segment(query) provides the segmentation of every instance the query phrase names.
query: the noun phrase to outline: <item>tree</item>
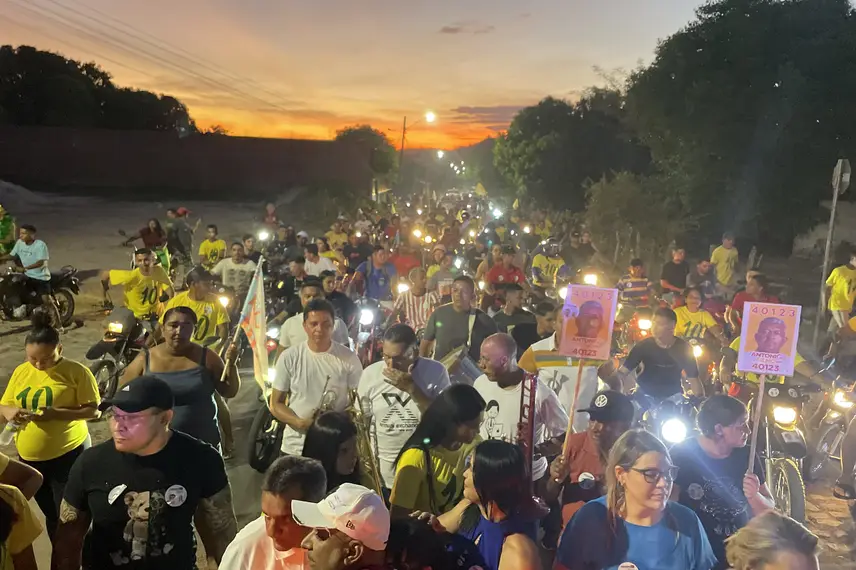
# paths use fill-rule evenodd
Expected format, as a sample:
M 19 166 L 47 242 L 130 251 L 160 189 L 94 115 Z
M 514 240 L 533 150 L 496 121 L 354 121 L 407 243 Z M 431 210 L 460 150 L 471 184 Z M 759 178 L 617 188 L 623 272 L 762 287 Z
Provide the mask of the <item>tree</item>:
M 856 88 L 856 20 L 848 0 L 712 0 L 697 10 L 697 19 L 659 45 L 653 64 L 632 74 L 627 95 L 628 116 L 643 142 L 649 146 L 659 169 L 687 180 L 678 197 L 701 222 L 702 233 L 711 240 L 728 228 L 754 240 L 789 249 L 794 236 L 817 223 L 821 200 L 829 198 L 829 176 L 837 158 L 853 153 L 856 122 L 850 101 Z
M 500 174 L 516 186 L 518 193 L 527 195 L 537 202 L 554 207 L 581 210 L 585 204 L 585 182 L 599 179 L 618 171 L 644 172 L 649 162 L 647 150 L 638 144 L 624 124 L 623 96 L 612 90 L 593 89 L 575 104 L 549 97 L 534 106 L 521 110 L 514 119 L 507 132 L 497 140 L 494 152 L 496 166 Z
M 512 197 L 515 193 L 515 187 L 500 172 L 495 163 L 494 156 L 494 151 L 498 139 L 491 137 L 471 146 L 460 149 L 457 152 L 465 163 L 466 169 L 463 178 L 474 185 L 480 183 L 485 187 L 491 197 Z
M 389 139 L 382 131 L 375 129 L 368 125 L 359 125 L 344 128 L 338 131 L 335 140 L 356 145 L 370 152 L 370 167 L 376 178 L 389 177 L 396 168 L 397 161 L 395 147 Z

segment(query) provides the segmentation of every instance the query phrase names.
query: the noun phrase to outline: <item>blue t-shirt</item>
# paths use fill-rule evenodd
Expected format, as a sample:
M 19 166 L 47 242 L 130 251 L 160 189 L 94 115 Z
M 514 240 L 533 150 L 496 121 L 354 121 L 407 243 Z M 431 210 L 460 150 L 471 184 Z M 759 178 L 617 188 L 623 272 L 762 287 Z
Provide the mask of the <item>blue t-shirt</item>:
M 377 300 L 392 300 L 392 292 L 391 288 L 392 280 L 397 274 L 395 267 L 392 263 L 387 262 L 381 267 L 374 266 L 370 258 L 368 261 L 362 263 L 356 268 L 356 272 L 362 274 L 366 282 L 365 291 L 365 296 Z M 369 264 L 372 264 L 370 273 L 368 268 Z
M 44 259 L 45 263 L 42 266 L 34 269 L 25 270 L 25 275 L 31 278 L 46 281 L 50 280 L 50 273 L 47 262 L 49 258 L 48 249 L 46 245 L 43 241 L 36 239 L 29 245 L 19 239 L 16 243 L 11 252 L 11 256 L 18 256 L 23 266 L 26 267 Z
M 576 513 L 563 531 L 556 558 L 564 567 L 576 570 L 617 570 L 621 567 L 642 570 L 710 570 L 718 563 L 700 521 L 693 511 L 677 503 L 668 502 L 664 516 L 658 524 L 648 527 L 634 525 L 618 519 L 615 531 L 610 528 L 607 516 L 606 497 L 601 497 L 586 504 Z

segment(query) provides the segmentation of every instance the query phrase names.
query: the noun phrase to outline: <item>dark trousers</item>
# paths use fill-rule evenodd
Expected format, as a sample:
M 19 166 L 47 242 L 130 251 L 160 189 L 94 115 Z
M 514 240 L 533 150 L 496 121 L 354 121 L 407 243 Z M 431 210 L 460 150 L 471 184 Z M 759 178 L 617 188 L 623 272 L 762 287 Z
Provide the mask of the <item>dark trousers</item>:
M 58 523 L 59 510 L 71 467 L 84 450 L 82 445 L 58 457 L 45 461 L 30 461 L 22 459 L 21 461 L 31 466 L 40 472 L 43 477 L 43 484 L 36 493 L 34 498 L 45 515 L 46 523 L 46 529 L 50 538 L 52 539 Z

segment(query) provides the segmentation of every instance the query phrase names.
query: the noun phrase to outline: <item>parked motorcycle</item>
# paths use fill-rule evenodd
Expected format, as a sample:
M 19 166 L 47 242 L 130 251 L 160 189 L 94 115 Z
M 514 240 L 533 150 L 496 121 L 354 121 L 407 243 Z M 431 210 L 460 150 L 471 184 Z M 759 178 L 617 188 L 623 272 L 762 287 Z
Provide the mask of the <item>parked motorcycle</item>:
M 137 356 L 140 352 L 146 349 L 146 341 L 147 331 L 144 323 L 135 317 L 132 311 L 123 307 L 113 309 L 106 319 L 104 334 L 101 340 L 90 347 L 86 354 L 86 359 L 95 361 L 89 368 L 95 377 L 99 392 L 102 400 L 112 398 L 116 391 L 119 378 L 124 370 Z
M 761 423 L 758 427 L 758 448 L 765 465 L 766 479 L 778 511 L 802 523 L 805 521 L 806 507 L 805 488 L 801 474 L 803 462 L 807 456 L 805 430 L 801 416 L 804 403 L 814 394 L 822 390 L 817 384 L 797 385 L 770 384 L 765 386 L 766 392 L 763 398 L 761 414 Z M 753 396 L 749 405 L 750 418 L 754 418 L 757 398 Z M 752 389 L 744 380 L 733 377 L 732 381 Z
M 39 295 L 35 294 L 27 284 L 28 279 L 24 274 L 13 272 L 10 268 L 6 274 L 0 275 L 0 309 L 7 320 L 24 320 L 37 308 L 42 306 L 42 301 Z M 52 292 L 59 314 L 61 325 L 65 327 L 72 325 L 75 308 L 75 296 L 80 294 L 80 287 L 76 268 L 70 265 L 61 268 L 59 272 L 52 272 L 50 280 Z

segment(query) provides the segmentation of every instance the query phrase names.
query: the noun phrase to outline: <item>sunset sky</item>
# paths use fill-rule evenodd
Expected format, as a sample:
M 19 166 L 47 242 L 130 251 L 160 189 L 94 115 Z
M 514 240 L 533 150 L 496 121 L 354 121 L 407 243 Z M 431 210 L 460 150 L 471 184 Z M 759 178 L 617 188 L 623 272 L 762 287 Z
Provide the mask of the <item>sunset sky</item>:
M 95 61 L 112 74 L 117 84 L 171 94 L 182 100 L 200 125 L 222 124 L 234 135 L 330 139 L 341 127 L 365 122 L 384 130 L 400 145 L 402 116 L 413 123 L 429 109 L 438 115 L 435 125 L 415 124 L 407 130 L 408 147 L 452 148 L 476 142 L 507 127 L 516 110 L 549 95 L 572 99 L 588 86 L 603 83 L 594 67 L 608 71 L 633 68 L 650 60 L 657 42 L 687 24 L 700 0 L 301 0 L 0 0 L 0 44 L 29 44 L 77 59 Z

